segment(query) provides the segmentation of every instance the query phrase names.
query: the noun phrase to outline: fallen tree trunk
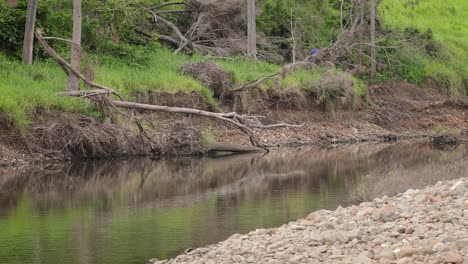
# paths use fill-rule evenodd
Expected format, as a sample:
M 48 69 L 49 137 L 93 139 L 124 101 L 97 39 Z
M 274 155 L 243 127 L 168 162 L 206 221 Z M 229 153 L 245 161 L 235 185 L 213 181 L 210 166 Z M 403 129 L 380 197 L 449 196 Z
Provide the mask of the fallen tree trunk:
M 242 153 L 252 153 L 265 152 L 265 149 L 252 146 L 238 145 L 239 144 L 222 143 L 218 142 L 210 145 L 207 150 L 209 152 L 221 152 Z

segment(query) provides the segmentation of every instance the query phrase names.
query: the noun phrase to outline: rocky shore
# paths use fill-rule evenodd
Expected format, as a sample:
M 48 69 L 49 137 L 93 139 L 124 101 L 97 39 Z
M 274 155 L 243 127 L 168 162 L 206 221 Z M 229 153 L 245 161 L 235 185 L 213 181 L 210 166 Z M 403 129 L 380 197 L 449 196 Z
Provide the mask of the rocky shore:
M 223 263 L 335 263 L 366 264 L 376 263 L 383 264 L 426 263 L 468 263 L 468 180 L 467 175 L 460 175 L 465 178 L 453 181 L 445 181 L 421 190 L 410 190 L 391 198 L 385 196 L 374 200 L 345 208 L 339 207 L 334 211 L 322 210 L 314 212 L 303 219 L 272 229 L 258 229 L 245 235 L 235 234 L 226 240 L 204 248 L 199 248 L 169 260 L 155 261 L 159 264 L 180 263 L 204 263 L 208 264 Z

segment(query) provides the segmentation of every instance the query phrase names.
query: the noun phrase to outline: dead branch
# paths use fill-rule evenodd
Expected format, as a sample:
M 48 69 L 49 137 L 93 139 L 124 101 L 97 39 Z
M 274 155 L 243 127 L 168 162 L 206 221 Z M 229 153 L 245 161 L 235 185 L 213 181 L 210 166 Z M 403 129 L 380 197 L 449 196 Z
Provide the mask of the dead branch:
M 195 12 L 198 10 L 194 9 L 179 9 L 177 10 L 164 10 L 154 12 L 157 14 L 161 14 L 176 13 L 184 13 Z
M 180 41 L 184 43 L 188 41 L 187 40 L 185 37 L 177 27 L 171 22 L 159 16 L 153 11 L 151 9 L 147 9 L 150 14 L 152 14 L 155 23 L 156 22 L 161 22 L 173 30 L 174 32 L 180 40 Z
M 170 2 L 154 6 L 149 8 L 150 9 L 155 10 L 153 9 L 158 9 L 169 6 L 174 5 L 185 5 L 186 3 L 185 1 L 181 1 L 179 2 Z
M 47 43 L 42 35 L 42 30 L 36 30 L 36 36 L 46 53 L 53 57 L 56 61 L 59 64 L 73 72 L 87 84 L 92 87 L 98 88 L 102 90 L 74 91 L 64 92 L 59 95 L 85 97 L 97 102 L 102 102 L 102 105 L 119 108 L 135 110 L 140 110 L 182 114 L 195 115 L 217 119 L 229 124 L 233 125 L 249 137 L 251 144 L 257 147 L 267 150 L 256 137 L 254 131 L 255 128 L 262 129 L 284 127 L 299 127 L 303 125 L 293 125 L 284 123 L 269 125 L 263 125 L 259 119 L 261 116 L 240 115 L 234 112 L 228 113 L 218 113 L 190 108 L 174 107 L 146 104 L 124 101 L 113 89 L 87 80 L 85 76 L 78 71 L 73 69 L 70 64 L 58 55 Z M 113 100 L 110 95 L 117 95 L 122 101 Z M 139 129 L 142 129 L 141 124 L 138 122 Z
M 253 89 L 257 87 L 262 83 L 267 80 L 274 77 L 279 75 L 280 73 L 281 72 L 277 72 L 260 78 L 252 81 L 248 82 L 242 86 L 238 88 L 231 90 L 234 92 L 238 92 L 245 91 L 249 89 Z
M 68 71 L 73 73 L 81 79 L 88 85 L 95 88 L 109 91 L 110 93 L 117 94 L 114 90 L 110 88 L 100 84 L 98 84 L 88 80 L 81 72 L 76 69 L 75 69 L 66 61 L 55 52 L 48 44 L 42 35 L 42 29 L 37 29 L 36 32 L 36 37 L 46 53 L 54 59 L 58 64 L 67 69 L 68 69 Z
M 278 86 L 279 81 L 285 78 L 287 73 L 293 71 L 298 68 L 310 66 L 314 66 L 314 64 L 310 62 L 310 58 L 313 56 L 310 56 L 305 59 L 299 62 L 298 62 L 287 64 L 281 68 L 278 72 L 270 74 L 252 81 L 250 81 L 238 88 L 231 90 L 234 92 L 239 92 L 244 91 L 258 87 L 260 84 L 269 79 L 274 77 L 279 76 L 276 81 L 276 82 Z

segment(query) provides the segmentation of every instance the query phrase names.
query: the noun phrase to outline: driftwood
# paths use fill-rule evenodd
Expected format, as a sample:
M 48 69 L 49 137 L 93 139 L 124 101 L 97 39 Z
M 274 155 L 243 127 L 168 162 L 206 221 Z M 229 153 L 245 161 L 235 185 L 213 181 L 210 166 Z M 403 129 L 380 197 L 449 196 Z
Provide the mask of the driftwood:
M 163 106 L 124 101 L 115 90 L 100 84 L 90 81 L 82 74 L 76 70 L 50 47 L 42 35 L 42 30 L 36 30 L 36 37 L 48 55 L 54 58 L 57 63 L 75 74 L 87 84 L 91 87 L 97 88 L 99 90 L 75 91 L 61 93 L 59 95 L 84 97 L 92 100 L 101 102 L 104 101 L 104 105 L 108 105 L 115 108 L 150 111 L 173 113 L 194 115 L 212 118 L 219 120 L 232 125 L 248 136 L 252 145 L 267 150 L 256 137 L 254 129 L 266 129 L 284 127 L 300 127 L 303 125 L 293 125 L 284 123 L 278 124 L 264 125 L 260 120 L 261 116 L 257 116 L 241 115 L 234 112 L 228 113 L 219 113 L 189 108 Z M 112 95 L 118 96 L 121 101 L 112 99 Z M 232 152 L 240 148 L 232 148 Z
M 253 153 L 262 152 L 266 151 L 264 149 L 252 146 L 246 146 L 234 144 L 217 142 L 212 144 L 207 148 L 209 153 L 210 152 L 220 152 L 241 153 L 248 153 L 246 152 Z

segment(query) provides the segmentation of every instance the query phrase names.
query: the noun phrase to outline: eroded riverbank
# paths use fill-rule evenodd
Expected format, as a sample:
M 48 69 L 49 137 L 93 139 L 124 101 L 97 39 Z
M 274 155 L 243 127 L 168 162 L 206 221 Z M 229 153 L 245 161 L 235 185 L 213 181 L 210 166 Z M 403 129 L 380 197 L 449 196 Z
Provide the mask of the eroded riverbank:
M 370 104 L 354 110 L 343 106 L 329 112 L 312 97 L 306 105 L 294 106 L 289 101 L 260 99 L 248 105 L 248 109 L 240 113 L 261 115 L 265 117 L 262 121 L 266 124 L 282 123 L 305 124 L 298 128 L 283 128 L 260 130 L 254 132 L 262 144 L 269 148 L 313 145 L 330 146 L 351 143 L 374 142 L 384 142 L 400 140 L 424 139 L 429 140 L 435 136 L 455 134 L 462 142 L 468 142 L 468 104 L 464 101 L 457 101 L 442 93 L 433 85 L 418 86 L 400 82 L 372 85 L 369 89 Z M 144 117 L 156 126 L 145 129 L 153 143 L 149 143 L 137 132 L 132 122 L 119 122 L 111 124 L 94 119 L 77 115 L 70 115 L 63 119 L 62 113 L 50 113 L 38 116 L 28 132 L 23 135 L 9 129 L 8 122 L 0 115 L 0 168 L 66 161 L 72 158 L 84 158 L 138 156 L 172 156 L 205 155 L 212 143 L 250 145 L 249 139 L 233 127 L 212 119 L 193 116 L 165 114 L 149 114 Z M 191 107 L 203 109 L 190 95 L 178 93 L 158 97 L 161 105 Z M 233 110 L 226 105 L 221 105 L 222 110 L 228 112 Z
M 468 180 L 467 175 L 460 175 L 465 177 L 458 180 L 439 182 L 433 186 L 418 190 L 409 190 L 392 198 L 384 197 L 345 208 L 340 207 L 334 211 L 320 210 L 310 214 L 305 218 L 273 229 L 258 229 L 245 235 L 235 234 L 225 241 L 203 248 L 199 248 L 170 260 L 157 261 L 158 264 L 181 263 L 305 263 L 347 263 L 352 264 L 383 263 L 426 263 L 468 263 Z

